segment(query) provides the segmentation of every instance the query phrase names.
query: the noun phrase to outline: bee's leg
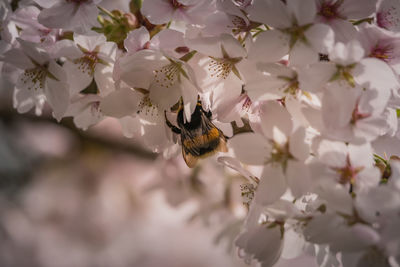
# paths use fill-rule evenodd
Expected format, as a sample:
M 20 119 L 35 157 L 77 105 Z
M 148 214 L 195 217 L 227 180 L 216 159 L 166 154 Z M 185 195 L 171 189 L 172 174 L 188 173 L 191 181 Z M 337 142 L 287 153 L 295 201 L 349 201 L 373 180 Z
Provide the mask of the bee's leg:
M 173 132 L 177 134 L 181 134 L 181 130 L 177 127 L 172 124 L 168 119 L 166 115 L 166 111 L 164 111 L 165 119 L 167 125 Z

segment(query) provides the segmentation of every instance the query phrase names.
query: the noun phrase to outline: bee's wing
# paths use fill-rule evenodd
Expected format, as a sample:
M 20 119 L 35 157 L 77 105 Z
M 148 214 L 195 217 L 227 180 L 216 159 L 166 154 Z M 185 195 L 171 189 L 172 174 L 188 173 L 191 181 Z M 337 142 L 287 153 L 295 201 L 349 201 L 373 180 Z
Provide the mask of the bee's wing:
M 185 153 L 189 153 L 193 155 L 194 156 L 200 156 L 200 147 L 201 147 L 196 140 L 199 139 L 198 136 L 202 135 L 197 132 L 198 131 L 188 130 L 182 127 L 181 132 L 181 138 L 182 148 Z
M 184 159 L 186 163 L 189 168 L 193 168 L 196 164 L 198 160 L 198 157 L 194 156 L 190 153 L 186 152 L 184 148 L 182 148 L 182 154 Z

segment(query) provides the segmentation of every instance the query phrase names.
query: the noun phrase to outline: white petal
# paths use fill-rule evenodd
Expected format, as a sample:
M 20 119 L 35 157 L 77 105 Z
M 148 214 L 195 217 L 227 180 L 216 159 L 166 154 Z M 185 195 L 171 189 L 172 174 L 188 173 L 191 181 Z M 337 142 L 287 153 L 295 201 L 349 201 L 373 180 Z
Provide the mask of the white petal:
M 286 180 L 283 174 L 282 167 L 278 165 L 276 166 L 265 166 L 260 178 L 260 182 L 257 188 L 254 201 L 261 205 L 268 205 L 273 203 L 279 199 L 286 192 L 287 186 Z
M 38 17 L 38 21 L 45 26 L 49 28 L 63 28 L 70 29 L 71 20 L 76 12 L 76 4 L 72 2 L 67 2 L 63 1 L 54 5 L 47 9 L 42 10 Z
M 297 41 L 291 50 L 289 54 L 289 62 L 291 66 L 301 66 L 307 64 L 312 64 L 318 62 L 319 58 L 318 52 L 313 49 L 310 45 L 305 43 L 301 41 Z
M 59 122 L 67 110 L 69 103 L 69 91 L 68 84 L 62 82 L 58 82 L 50 78 L 48 78 L 46 82 L 47 86 L 46 84 L 44 91 L 46 98 L 50 106 L 52 107 L 53 111 L 53 115 Z
M 329 166 L 333 167 L 337 167 L 340 168 L 346 166 L 346 160 L 348 148 L 347 147 L 343 142 L 337 141 L 333 141 L 325 139 L 316 140 L 317 149 L 316 152 L 318 156 L 318 157 L 321 161 Z
M 255 176 L 242 166 L 242 164 L 236 158 L 228 157 L 219 157 L 218 160 L 218 162 L 238 172 L 249 180 L 249 182 L 254 182 L 254 180 L 256 180 Z
M 233 137 L 229 140 L 228 144 L 234 153 L 236 158 L 243 163 L 253 165 L 264 165 L 270 156 L 270 152 L 271 148 L 266 139 L 262 136 L 257 134 L 251 133 L 241 133 L 243 134 L 238 134 Z
M 265 102 L 261 108 L 261 113 L 260 115 L 262 128 L 265 136 L 272 140 L 279 141 L 278 139 L 282 140 L 286 138 L 290 135 L 292 131 L 293 125 L 289 112 L 282 106 L 276 101 L 269 101 Z
M 308 41 L 315 51 L 321 53 L 328 54 L 333 48 L 335 42 L 335 38 L 333 30 L 327 25 L 323 24 L 315 24 L 309 28 L 305 33 L 305 35 Z
M 307 144 L 305 139 L 306 137 L 306 132 L 304 127 L 298 127 L 293 133 L 290 137 L 289 142 L 289 148 L 290 154 L 294 156 L 297 160 L 303 161 L 307 159 L 309 157 L 310 151 L 309 145 Z
M 122 87 L 122 88 L 113 92 L 109 94 L 104 98 L 102 100 L 100 104 L 100 108 L 103 114 L 109 116 L 117 118 L 121 118 L 126 116 L 135 114 L 138 109 L 138 105 L 143 96 L 139 93 L 126 87 Z
M 258 62 L 260 61 L 265 62 L 275 62 L 279 60 L 284 56 L 288 54 L 289 50 L 289 35 L 276 30 L 270 30 L 259 34 L 254 44 L 249 52 L 248 59 Z
M 342 14 L 347 18 L 345 19 L 363 19 L 370 16 L 376 9 L 376 5 L 377 1 L 375 0 L 346 0 L 348 1 L 344 1 L 342 5 L 340 6 L 339 11 Z
M 361 60 L 360 64 L 358 64 L 352 72 L 354 76 L 355 81 L 363 87 L 375 89 L 382 93 L 382 101 L 387 98 L 388 93 L 392 90 L 397 90 L 400 86 L 397 78 L 390 67 L 385 63 L 377 59 L 373 58 L 368 58 Z M 379 79 L 374 79 L 374 77 L 379 77 Z
M 274 28 L 283 29 L 291 27 L 291 15 L 286 6 L 282 1 L 267 0 L 265 1 L 254 1 L 254 4 L 250 7 L 249 14 L 251 20 L 264 23 Z
M 316 15 L 316 7 L 315 0 L 287 0 L 286 3 L 287 3 L 287 7 L 295 16 L 297 20 L 298 25 L 302 26 L 313 22 Z
M 174 11 L 172 4 L 168 1 L 158 0 L 154 0 L 150 1 L 144 1 L 142 5 L 141 11 L 144 16 L 153 24 L 159 24 L 168 23 L 171 19 L 173 15 Z
M 296 199 L 302 196 L 308 192 L 310 191 L 311 183 L 310 174 L 308 168 L 304 163 L 294 160 L 289 160 L 287 164 L 286 173 L 287 182 L 290 189 L 293 195 Z
M 319 62 L 317 63 L 302 67 L 297 70 L 299 83 L 302 90 L 313 92 L 321 91 L 328 81 L 332 78 L 335 73 L 337 69 L 334 63 L 328 62 Z

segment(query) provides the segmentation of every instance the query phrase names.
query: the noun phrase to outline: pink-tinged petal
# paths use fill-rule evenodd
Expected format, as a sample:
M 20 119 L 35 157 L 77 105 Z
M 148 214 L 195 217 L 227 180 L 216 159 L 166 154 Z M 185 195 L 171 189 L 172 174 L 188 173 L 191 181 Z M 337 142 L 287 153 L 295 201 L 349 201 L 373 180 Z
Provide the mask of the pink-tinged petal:
M 315 24 L 309 28 L 305 33 L 305 35 L 308 41 L 315 51 L 320 53 L 327 54 L 332 50 L 335 42 L 335 36 L 333 31 L 332 28 L 327 25 L 323 24 Z
M 38 17 L 38 21 L 45 26 L 49 28 L 61 28 L 70 29 L 72 22 L 71 20 L 74 16 L 76 12 L 76 4 L 73 2 L 69 2 L 63 1 L 53 5 L 47 9 L 42 10 Z
M 121 118 L 127 116 L 135 114 L 138 110 L 138 105 L 140 101 L 143 97 L 143 95 L 127 87 L 123 87 L 111 93 L 106 96 L 100 103 L 100 109 L 103 114 L 109 116 L 117 118 Z
M 271 147 L 268 142 L 263 136 L 253 133 L 241 133 L 243 134 L 238 134 L 231 138 L 228 143 L 229 149 L 230 147 L 238 160 L 245 164 L 254 165 L 264 165 L 270 157 Z
M 298 127 L 289 138 L 289 150 L 290 154 L 296 158 L 296 160 L 304 161 L 305 160 L 309 157 L 310 151 L 309 145 L 305 142 L 306 136 L 306 132 L 304 127 Z
M 168 23 L 172 18 L 174 11 L 174 9 L 172 5 L 169 1 L 163 0 L 154 0 L 150 1 L 144 1 L 142 5 L 141 11 L 144 16 L 153 24 L 161 24 Z
M 127 37 L 124 41 L 124 46 L 128 53 L 134 53 L 145 48 L 146 43 L 150 41 L 150 36 L 148 31 L 143 25 L 141 28 L 137 29 L 134 30 L 129 33 Z
M 266 165 L 262 173 L 260 178 L 260 182 L 257 188 L 254 201 L 261 205 L 268 205 L 273 203 L 279 199 L 284 194 L 287 189 L 286 179 L 284 176 L 282 168 L 280 165 L 274 166 Z
M 47 101 L 51 107 L 53 111 L 53 115 L 59 122 L 67 110 L 69 103 L 69 93 L 68 84 L 63 82 L 59 82 L 50 78 L 48 78 L 46 82 L 46 85 L 44 89 L 44 92 L 46 96 Z
M 376 9 L 377 0 L 346 0 L 340 5 L 339 9 L 339 13 L 345 17 L 347 19 L 354 19 L 354 20 L 367 18 L 368 17 L 374 13 Z
M 289 53 L 289 40 L 290 36 L 280 31 L 274 30 L 270 30 L 259 34 L 254 44 L 249 52 L 248 58 L 254 61 L 271 62 L 275 62 L 281 59 L 281 58 Z
M 302 196 L 308 192 L 310 191 L 311 186 L 311 182 L 309 170 L 308 166 L 301 162 L 294 160 L 289 160 L 287 164 L 286 172 L 285 172 L 287 180 L 288 186 L 291 190 L 292 194 L 296 199 Z
M 327 82 L 331 79 L 337 70 L 336 65 L 331 62 L 318 62 L 307 66 L 301 67 L 300 66 L 297 70 L 300 89 L 305 91 L 314 92 L 322 91 Z
M 319 58 L 318 52 L 314 50 L 311 46 L 303 42 L 299 41 L 298 41 L 291 50 L 289 54 L 289 64 L 292 66 L 300 66 L 308 64 L 312 64 L 318 62 Z
M 378 11 L 376 15 L 377 19 L 377 24 L 381 27 L 387 29 L 391 31 L 398 32 L 400 31 L 400 2 L 396 0 L 383 0 L 379 6 Z
M 297 21 L 298 25 L 305 25 L 311 23 L 313 23 L 316 15 L 316 7 L 315 0 L 288 0 L 286 1 L 288 10 L 290 10 L 294 15 Z
M 348 153 L 347 154 L 348 149 L 344 142 L 328 140 L 329 139 L 321 139 L 314 141 L 317 148 L 316 152 L 319 160 L 329 166 L 334 167 L 340 168 L 346 166 L 346 160 Z
M 261 125 L 264 133 L 266 137 L 273 140 L 278 141 L 277 139 L 283 140 L 281 139 L 286 139 L 285 136 L 287 137 L 292 133 L 293 124 L 289 112 L 281 105 L 276 101 L 269 101 L 264 103 L 261 108 L 261 112 L 260 116 L 261 120 Z
M 374 58 L 364 58 L 355 68 L 352 72 L 354 77 L 355 81 L 363 87 L 378 90 L 380 96 L 382 101 L 386 101 L 388 98 L 391 91 L 399 90 L 400 86 L 398 79 L 391 69 L 386 63 Z M 374 77 L 379 77 L 379 79 L 374 79 Z
M 267 0 L 265 1 L 256 1 L 250 6 L 249 11 L 249 16 L 251 20 L 259 22 L 264 23 L 274 28 L 281 29 L 290 28 L 292 19 L 291 15 L 286 6 L 282 1 Z

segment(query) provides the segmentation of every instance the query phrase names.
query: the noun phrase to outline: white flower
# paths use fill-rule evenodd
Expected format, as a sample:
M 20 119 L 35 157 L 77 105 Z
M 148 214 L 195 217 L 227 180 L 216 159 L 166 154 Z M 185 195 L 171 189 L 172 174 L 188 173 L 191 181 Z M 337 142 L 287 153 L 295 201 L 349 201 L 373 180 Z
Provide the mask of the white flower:
M 286 6 L 282 1 L 266 0 L 264 1 L 256 1 L 249 11 L 250 17 L 252 20 L 264 23 L 273 28 L 262 33 L 258 36 L 253 47 L 251 48 L 249 58 L 257 61 L 274 62 L 279 60 L 288 53 L 289 55 L 289 64 L 294 65 L 301 65 L 318 61 L 318 53 L 328 53 L 332 48 L 334 41 L 334 34 L 328 25 L 313 23 L 317 12 L 316 7 L 315 0 L 294 0 L 286 1 Z
M 325 139 L 318 139 L 314 141 L 316 156 L 325 166 L 321 172 L 318 175 L 325 178 L 333 180 L 341 184 L 346 185 L 350 192 L 359 192 L 378 185 L 380 178 L 380 172 L 374 165 L 371 147 L 369 143 L 350 144 L 346 145 L 345 143 L 337 141 L 333 141 Z
M 102 35 L 92 33 L 92 35 L 84 35 L 74 34 L 74 40 L 75 44 L 67 40 L 60 45 L 58 53 L 61 56 L 65 56 L 69 59 L 64 63 L 63 67 L 68 75 L 68 79 L 71 89 L 71 95 L 77 94 L 88 86 L 89 86 L 94 78 L 100 94 L 102 97 L 115 90 L 114 89 L 114 82 L 112 78 L 113 70 L 113 65 L 115 60 L 117 47 L 115 43 L 110 42 L 106 42 L 106 38 Z M 67 50 L 64 55 L 62 53 Z
M 328 24 L 335 32 L 335 37 L 337 41 L 348 41 L 352 40 L 357 33 L 355 26 L 348 20 L 353 20 L 366 19 L 374 12 L 376 8 L 376 4 L 377 0 L 315 0 L 317 5 L 317 21 Z
M 69 100 L 69 87 L 66 81 L 66 75 L 62 68 L 43 50 L 39 48 L 35 44 L 19 39 L 20 48 L 13 48 L 4 53 L 2 60 L 11 64 L 21 70 L 17 83 L 15 86 L 16 91 L 15 100 L 18 100 L 15 104 L 21 112 L 27 112 L 35 105 L 40 105 L 40 98 L 44 95 L 47 101 L 53 110 L 53 116 L 58 120 L 60 120 L 68 108 Z
M 120 59 L 121 76 L 121 80 L 132 87 L 145 89 L 149 91 L 149 99 L 161 110 L 168 110 L 179 101 L 180 97 L 183 97 L 184 109 L 186 118 L 189 122 L 197 103 L 197 88 L 195 76 L 193 71 L 187 63 L 181 60 L 165 56 L 161 52 L 152 50 L 143 50 Z

